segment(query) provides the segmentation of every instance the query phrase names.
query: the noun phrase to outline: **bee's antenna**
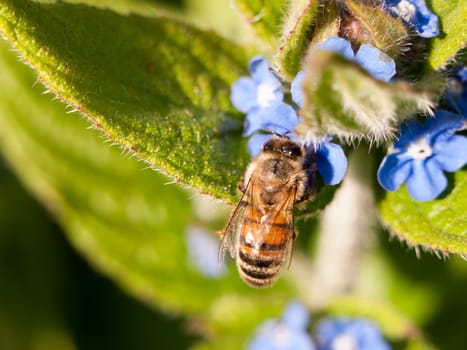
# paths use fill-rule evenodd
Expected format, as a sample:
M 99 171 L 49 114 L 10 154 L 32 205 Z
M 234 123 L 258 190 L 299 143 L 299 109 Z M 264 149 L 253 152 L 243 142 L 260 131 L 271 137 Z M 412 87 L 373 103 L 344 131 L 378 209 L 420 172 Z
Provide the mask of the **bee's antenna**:
M 286 131 L 282 134 L 279 133 L 274 130 L 269 128 L 265 128 L 264 130 L 279 137 L 285 137 L 290 138 L 286 135 L 291 133 L 294 131 L 288 130 Z

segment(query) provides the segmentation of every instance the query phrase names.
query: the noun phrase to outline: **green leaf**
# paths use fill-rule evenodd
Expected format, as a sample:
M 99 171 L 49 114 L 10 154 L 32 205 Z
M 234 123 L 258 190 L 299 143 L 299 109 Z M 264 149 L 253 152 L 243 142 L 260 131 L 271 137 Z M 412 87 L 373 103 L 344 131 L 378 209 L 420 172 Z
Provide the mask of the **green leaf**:
M 361 26 L 355 36 L 355 38 L 360 40 L 359 44 L 370 44 L 378 48 L 386 53 L 391 57 L 395 59 L 401 54 L 401 50 L 409 35 L 408 31 L 400 19 L 397 19 L 385 12 L 379 7 L 373 7 L 359 1 L 353 0 L 346 0 L 346 4 L 352 14 L 359 22 Z
M 338 36 L 339 32 L 340 21 L 339 10 L 338 12 L 339 4 L 334 0 L 329 1 L 327 0 L 319 0 L 318 11 L 316 18 L 316 22 L 314 27 L 312 39 L 308 47 L 307 54 L 308 56 L 314 50 L 315 46 L 324 41 L 331 36 Z
M 441 34 L 437 37 L 433 38 L 431 42 L 432 47 L 429 53 L 427 62 L 432 70 L 437 70 L 443 68 L 456 54 L 462 48 L 466 47 L 467 41 L 467 2 L 463 1 L 430 0 L 432 11 L 440 17 Z
M 432 104 L 433 93 L 428 90 L 417 89 L 404 82 L 386 83 L 375 79 L 355 63 L 347 60 L 338 54 L 320 51 L 314 53 L 307 62 L 303 84 L 304 94 L 304 104 L 300 113 L 303 119 L 302 123 L 297 127 L 302 134 L 310 132 L 316 135 L 336 135 L 347 140 L 365 139 L 371 142 L 381 142 L 391 137 L 400 122 L 418 112 L 428 112 Z
M 446 195 L 438 199 L 427 202 L 421 202 L 413 200 L 404 187 L 394 192 L 388 192 L 379 205 L 382 223 L 387 226 L 390 232 L 402 240 L 406 241 L 408 245 L 442 253 L 454 253 L 467 256 L 467 216 L 465 205 L 465 199 L 467 195 L 467 171 L 458 171 L 450 177 L 451 187 Z
M 280 67 L 280 71 L 292 78 L 301 68 L 301 60 L 310 42 L 313 29 L 313 23 L 318 12 L 318 0 L 304 0 L 302 1 L 291 1 L 289 7 L 288 15 L 284 24 L 282 36 L 277 54 L 277 59 Z
M 283 19 L 286 6 L 286 1 L 282 0 L 234 0 L 236 6 L 247 22 L 254 30 L 259 37 L 268 44 L 273 47 L 275 47 L 280 33 L 280 30 Z
M 204 32 L 165 17 L 146 18 L 136 15 L 123 16 L 110 11 L 85 6 L 62 3 L 44 4 L 22 0 L 2 0 L 0 4 L 0 31 L 16 48 L 24 60 L 35 68 L 41 81 L 64 101 L 86 115 L 111 141 L 119 144 L 148 163 L 180 181 L 220 198 L 232 201 L 236 199 L 236 184 L 249 160 L 244 143 L 239 141 L 242 128 L 242 117 L 231 105 L 229 99 L 231 83 L 246 71 L 247 62 L 242 49 L 212 33 Z
M 120 150 L 103 143 L 99 132 L 86 129 L 87 121 L 65 114 L 61 104 L 50 102 L 50 95 L 41 95 L 43 88 L 37 84 L 33 87 L 35 79 L 29 68 L 17 62 L 14 54 L 2 43 L 0 54 L 0 149 L 22 180 L 48 208 L 64 228 L 73 245 L 88 258 L 91 263 L 133 294 L 153 305 L 169 311 L 196 314 L 203 312 L 215 312 L 219 306 L 234 309 L 247 300 L 265 309 L 272 301 L 284 304 L 292 294 L 286 278 L 282 278 L 274 287 L 259 291 L 244 285 L 234 268 L 229 268 L 224 276 L 218 279 L 206 278 L 188 261 L 185 235 L 188 226 L 198 222 L 192 211 L 191 194 L 181 189 L 164 176 L 150 169 L 135 158 L 123 157 Z

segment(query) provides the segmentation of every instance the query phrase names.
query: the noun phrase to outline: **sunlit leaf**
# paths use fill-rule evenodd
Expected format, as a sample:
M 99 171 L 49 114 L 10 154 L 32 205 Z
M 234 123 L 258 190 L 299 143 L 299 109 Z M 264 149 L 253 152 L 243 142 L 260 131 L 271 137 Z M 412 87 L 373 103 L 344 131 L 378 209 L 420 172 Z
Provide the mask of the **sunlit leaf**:
M 225 274 L 216 279 L 204 276 L 188 261 L 185 234 L 187 229 L 196 219 L 192 213 L 191 195 L 168 179 L 136 159 L 123 154 L 119 148 L 105 144 L 96 130 L 86 130 L 87 121 L 74 115 L 65 115 L 63 104 L 50 102 L 51 95 L 40 95 L 44 88 L 37 84 L 32 88 L 35 79 L 29 68 L 16 61 L 15 55 L 3 45 L 0 54 L 0 77 L 2 96 L 0 100 L 0 149 L 27 186 L 53 214 L 64 228 L 73 245 L 95 266 L 134 295 L 159 308 L 174 312 L 184 312 L 192 315 L 202 311 L 215 313 L 218 306 L 236 309 L 236 304 L 249 300 L 265 310 L 272 300 L 284 304 L 291 294 L 286 278 L 281 279 L 273 288 L 258 291 L 245 285 L 234 268 L 229 268 Z M 213 302 L 218 299 L 228 300 L 227 304 Z
M 380 204 L 381 219 L 391 232 L 410 246 L 420 247 L 427 250 L 438 252 L 442 255 L 446 253 L 455 253 L 467 256 L 467 215 L 465 201 L 467 194 L 467 171 L 459 171 L 450 177 L 452 187 L 448 188 L 447 192 L 438 199 L 426 202 L 415 201 L 409 195 L 405 187 L 393 192 L 388 192 Z
M 279 36 L 282 22 L 286 12 L 286 1 L 282 0 L 235 0 L 234 3 L 246 21 L 254 30 L 256 34 L 268 44 L 274 47 Z
M 458 51 L 467 46 L 467 3 L 464 1 L 431 0 L 431 5 L 432 11 L 440 17 L 441 33 L 438 37 L 433 38 L 432 43 L 432 47 L 429 53 L 428 62 L 430 68 L 436 70 L 442 68 L 455 56 Z
M 231 105 L 229 100 L 230 84 L 247 69 L 247 62 L 242 49 L 210 32 L 203 32 L 187 25 L 164 17 L 147 18 L 135 15 L 126 16 L 88 6 L 63 3 L 43 4 L 22 0 L 2 0 L 0 4 L 0 31 L 16 47 L 23 59 L 35 68 L 41 81 L 64 101 L 90 118 L 93 124 L 104 131 L 107 138 L 129 150 L 151 165 L 160 169 L 176 179 L 223 199 L 233 200 L 236 193 L 236 184 L 248 161 L 246 149 L 240 139 L 243 118 Z

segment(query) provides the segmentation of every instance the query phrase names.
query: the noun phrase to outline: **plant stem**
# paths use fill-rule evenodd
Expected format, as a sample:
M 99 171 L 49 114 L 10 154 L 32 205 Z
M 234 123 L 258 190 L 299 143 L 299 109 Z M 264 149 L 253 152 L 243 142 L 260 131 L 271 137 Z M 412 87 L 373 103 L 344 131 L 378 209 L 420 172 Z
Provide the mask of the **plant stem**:
M 371 236 L 375 225 L 375 218 L 374 197 L 371 184 L 371 180 L 374 175 L 372 159 L 367 152 L 366 147 L 360 147 L 350 155 L 348 171 L 342 184 L 331 203 L 324 212 L 321 219 L 321 231 L 316 254 L 311 273 L 311 282 L 307 298 L 310 305 L 315 308 L 322 307 L 332 298 L 351 293 L 355 287 L 360 267 L 361 259 L 366 243 Z

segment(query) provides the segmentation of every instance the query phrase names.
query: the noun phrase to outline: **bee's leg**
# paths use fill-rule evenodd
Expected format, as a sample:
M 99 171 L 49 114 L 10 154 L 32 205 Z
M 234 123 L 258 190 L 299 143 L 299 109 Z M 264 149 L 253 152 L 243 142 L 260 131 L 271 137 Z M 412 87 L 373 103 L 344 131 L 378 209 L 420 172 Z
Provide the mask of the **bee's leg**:
M 237 185 L 237 189 L 242 193 L 245 193 L 246 190 L 244 182 L 244 176 L 242 176 L 239 181 Z
M 317 164 L 313 154 L 311 156 L 309 155 L 304 164 L 306 170 L 307 178 L 305 184 L 305 188 L 302 196 L 296 200 L 296 204 L 302 203 L 314 197 L 318 193 L 321 188 L 321 185 L 317 175 L 318 171 Z

